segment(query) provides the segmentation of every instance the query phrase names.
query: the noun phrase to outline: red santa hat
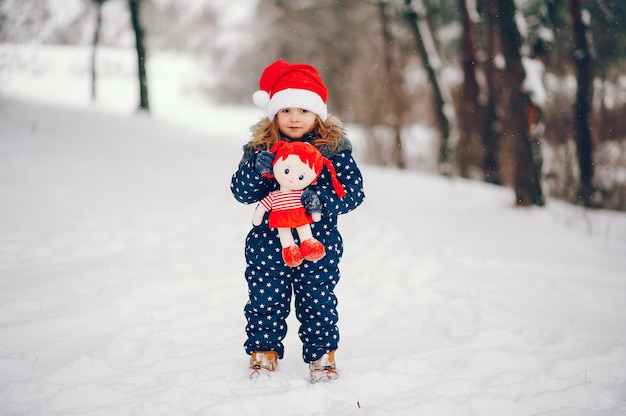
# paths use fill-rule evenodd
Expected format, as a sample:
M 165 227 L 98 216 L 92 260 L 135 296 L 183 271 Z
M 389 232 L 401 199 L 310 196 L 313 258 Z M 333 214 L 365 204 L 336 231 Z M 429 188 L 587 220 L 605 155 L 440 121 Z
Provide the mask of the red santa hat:
M 253 102 L 258 106 L 265 109 L 268 117 L 272 120 L 279 110 L 286 108 L 302 108 L 314 112 L 324 121 L 328 115 L 326 102 L 328 91 L 315 67 L 307 64 L 295 63 L 289 63 L 283 60 L 278 60 L 266 67 L 260 78 L 260 90 L 253 93 Z

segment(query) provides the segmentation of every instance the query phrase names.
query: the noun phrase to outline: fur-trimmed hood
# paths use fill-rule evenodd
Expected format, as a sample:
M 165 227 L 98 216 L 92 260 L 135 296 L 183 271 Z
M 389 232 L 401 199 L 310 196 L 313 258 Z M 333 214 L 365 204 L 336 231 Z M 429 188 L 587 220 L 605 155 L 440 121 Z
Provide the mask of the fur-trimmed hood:
M 352 150 L 352 146 L 350 142 L 346 137 L 343 127 L 343 123 L 337 116 L 330 114 L 324 123 L 329 130 L 329 135 L 336 137 L 337 146 L 327 145 L 317 146 L 323 156 L 330 159 L 337 154 L 347 150 Z M 269 118 L 265 117 L 252 126 L 250 129 L 254 138 L 263 134 L 267 131 L 269 126 L 272 122 Z M 252 141 L 244 145 L 244 152 L 249 154 L 253 152 L 251 145 Z

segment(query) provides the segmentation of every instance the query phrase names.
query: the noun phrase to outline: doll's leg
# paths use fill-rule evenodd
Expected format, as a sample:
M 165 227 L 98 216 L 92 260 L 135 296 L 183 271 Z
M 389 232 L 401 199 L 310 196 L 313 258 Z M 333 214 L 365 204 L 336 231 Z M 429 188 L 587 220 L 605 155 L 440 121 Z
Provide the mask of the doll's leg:
M 303 256 L 299 247 L 296 245 L 290 228 L 277 228 L 282 248 L 282 255 L 283 259 L 288 266 L 292 267 L 296 267 L 301 264 L 303 260 Z
M 290 246 L 295 245 L 295 242 L 290 228 L 277 228 L 278 233 L 281 244 L 282 247 L 285 248 Z
M 296 228 L 297 233 L 301 242 L 313 238 L 311 227 L 309 224 L 306 224 Z
M 303 258 L 310 261 L 315 261 L 319 260 L 325 256 L 325 250 L 323 244 L 313 237 L 311 228 L 309 224 L 296 228 L 300 241 L 300 248 Z

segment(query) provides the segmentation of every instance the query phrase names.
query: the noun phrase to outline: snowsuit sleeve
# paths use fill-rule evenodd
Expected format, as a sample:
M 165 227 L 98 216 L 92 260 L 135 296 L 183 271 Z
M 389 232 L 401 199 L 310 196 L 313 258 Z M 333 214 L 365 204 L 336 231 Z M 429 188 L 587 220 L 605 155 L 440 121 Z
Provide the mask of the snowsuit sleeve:
M 230 188 L 233 195 L 239 202 L 246 204 L 252 204 L 258 202 L 266 196 L 272 191 L 277 189 L 277 184 L 275 180 L 263 176 L 258 173 L 255 167 L 256 158 L 259 151 L 251 150 L 247 144 L 244 148 L 244 153 L 238 169 L 232 176 Z
M 361 173 L 357 165 L 352 156 L 352 149 L 350 144 L 347 139 L 343 139 L 343 144 L 336 153 L 327 155 L 336 170 L 338 180 L 340 181 L 347 195 L 340 199 L 332 187 L 330 180 L 330 173 L 325 166 L 316 184 L 309 188 L 314 190 L 320 198 L 324 207 L 322 215 L 335 216 L 347 213 L 358 207 L 363 201 L 365 197 L 363 186 L 363 181 Z

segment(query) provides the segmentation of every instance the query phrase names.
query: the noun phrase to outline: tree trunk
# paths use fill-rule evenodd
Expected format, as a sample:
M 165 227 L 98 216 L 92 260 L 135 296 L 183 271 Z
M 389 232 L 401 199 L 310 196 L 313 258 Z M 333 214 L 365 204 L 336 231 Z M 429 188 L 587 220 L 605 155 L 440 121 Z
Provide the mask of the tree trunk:
M 389 20 L 387 12 L 388 1 L 379 1 L 379 7 L 382 35 L 384 43 L 384 51 L 385 61 L 384 65 L 388 92 L 385 97 L 389 105 L 387 110 L 389 113 L 386 118 L 390 123 L 393 130 L 394 143 L 392 150 L 392 160 L 395 166 L 401 169 L 406 169 L 406 164 L 401 133 L 403 122 L 403 114 L 405 110 L 406 103 L 403 97 L 402 85 L 400 70 L 394 55 L 393 46 L 394 42 L 389 27 Z
M 92 46 L 91 67 L 91 97 L 92 101 L 96 101 L 96 54 L 99 41 L 101 28 L 102 18 L 102 5 L 105 0 L 94 0 L 96 7 L 96 22 Z
M 437 53 L 431 33 L 430 29 L 422 13 L 420 14 L 410 0 L 405 0 L 405 17 L 413 33 L 416 43 L 417 50 L 420 54 L 432 88 L 434 103 L 434 108 L 436 120 L 441 134 L 439 152 L 439 168 L 441 173 L 447 175 L 452 173 L 452 168 L 451 145 L 450 147 L 452 124 L 449 118 L 454 118 L 454 113 L 450 111 L 454 108 L 450 98 L 449 90 L 443 88 L 436 71 L 441 69 L 441 62 Z M 418 0 L 420 12 L 423 8 L 420 0 Z M 444 99 L 444 94 L 448 99 Z
M 473 28 L 474 24 L 468 7 L 467 0 L 457 0 L 462 29 L 461 50 L 463 81 L 461 88 L 458 106 L 459 141 L 456 151 L 456 160 L 461 176 L 469 178 L 472 168 L 477 167 L 479 154 L 478 145 L 480 134 L 480 123 L 483 119 L 482 114 L 482 106 L 480 102 L 480 88 L 477 81 L 476 72 L 476 66 L 477 62 Z
M 501 95 L 501 81 L 495 61 L 498 52 L 497 43 L 498 25 L 496 0 L 484 0 L 483 7 L 485 20 L 486 42 L 486 52 L 485 73 L 487 93 L 485 108 L 485 121 L 483 127 L 482 137 L 483 149 L 483 168 L 484 180 L 489 183 L 498 184 L 502 184 L 499 159 L 500 139 L 502 135 L 501 127 L 501 121 L 497 113 L 497 97 Z
M 146 72 L 146 54 L 143 39 L 144 35 L 140 20 L 140 10 L 141 0 L 129 0 L 129 7 L 131 14 L 131 22 L 135 33 L 138 62 L 138 67 L 139 87 L 140 97 L 139 110 L 149 112 L 148 90 Z
M 593 181 L 594 172 L 593 161 L 593 141 L 591 131 L 592 98 L 594 93 L 593 82 L 593 59 L 591 49 L 587 40 L 587 26 L 583 19 L 581 0 L 570 0 L 570 10 L 574 40 L 574 58 L 576 67 L 577 85 L 576 100 L 574 110 L 574 135 L 577 147 L 580 176 L 580 185 L 578 193 L 578 198 L 586 207 L 594 206 L 593 198 L 594 194 Z
M 514 177 L 514 186 L 517 205 L 526 206 L 534 205 L 543 206 L 545 202 L 541 187 L 541 158 L 539 140 L 532 140 L 530 136 L 530 126 L 528 120 L 528 112 L 533 104 L 528 94 L 523 87 L 525 76 L 521 53 L 522 39 L 515 20 L 516 10 L 514 0 L 498 0 L 498 10 L 500 17 L 500 27 L 502 51 L 505 59 L 505 74 L 508 87 L 509 103 L 508 112 L 510 120 L 510 131 L 513 141 L 515 166 Z

